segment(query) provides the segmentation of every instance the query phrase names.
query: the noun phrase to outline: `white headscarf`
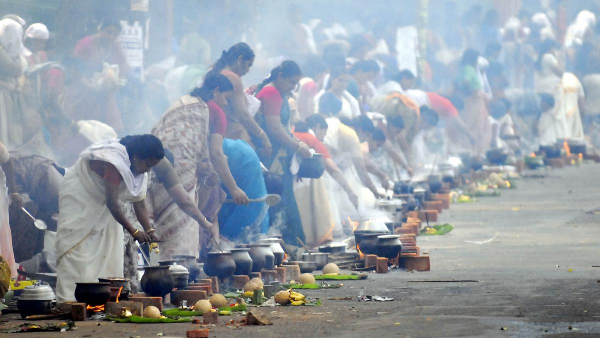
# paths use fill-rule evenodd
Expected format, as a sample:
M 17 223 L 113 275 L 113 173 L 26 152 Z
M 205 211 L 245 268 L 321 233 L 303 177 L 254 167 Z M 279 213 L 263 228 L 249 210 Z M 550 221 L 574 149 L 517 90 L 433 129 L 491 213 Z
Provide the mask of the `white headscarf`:
M 23 43 L 22 39 L 23 35 L 23 30 L 22 26 L 15 21 L 11 19 L 4 19 L 0 21 L 0 44 L 7 52 L 10 56 L 15 57 L 21 53 L 23 49 Z
M 44 24 L 40 23 L 34 23 L 28 27 L 25 33 L 25 36 L 32 39 L 48 40 L 49 38 L 49 32 L 47 28 Z

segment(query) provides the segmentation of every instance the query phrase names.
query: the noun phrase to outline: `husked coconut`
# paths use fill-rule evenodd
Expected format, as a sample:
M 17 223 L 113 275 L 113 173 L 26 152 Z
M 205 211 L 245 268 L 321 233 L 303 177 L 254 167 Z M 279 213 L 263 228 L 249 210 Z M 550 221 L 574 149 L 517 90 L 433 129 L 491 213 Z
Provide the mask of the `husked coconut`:
M 263 283 L 262 279 L 256 277 L 256 278 L 251 279 L 250 282 L 254 283 L 258 288 L 258 289 L 262 289 L 264 286 L 264 281 Z
M 323 274 L 339 274 L 340 269 L 339 268 L 335 263 L 328 263 L 328 264 L 324 266 L 322 270 L 323 272 Z
M 148 318 L 155 319 L 159 319 L 161 316 L 160 310 L 157 307 L 153 306 L 148 306 L 144 309 L 143 313 L 143 317 Z
M 219 294 L 214 294 L 209 300 L 213 307 L 218 308 L 224 307 L 227 306 L 227 300 L 223 295 Z
M 261 288 L 257 286 L 255 282 L 249 281 L 244 286 L 244 292 L 248 292 L 253 291 L 260 289 Z
M 204 299 L 202 300 L 198 300 L 194 306 L 194 311 L 202 312 L 203 313 L 207 312 L 211 310 L 212 306 L 211 302 L 208 300 Z
M 310 284 L 315 283 L 315 279 L 313 275 L 309 273 L 305 273 L 300 275 L 299 280 L 301 284 Z
M 291 292 L 283 290 L 285 291 L 279 291 L 274 297 L 275 302 L 281 305 L 286 305 L 290 303 L 290 293 Z

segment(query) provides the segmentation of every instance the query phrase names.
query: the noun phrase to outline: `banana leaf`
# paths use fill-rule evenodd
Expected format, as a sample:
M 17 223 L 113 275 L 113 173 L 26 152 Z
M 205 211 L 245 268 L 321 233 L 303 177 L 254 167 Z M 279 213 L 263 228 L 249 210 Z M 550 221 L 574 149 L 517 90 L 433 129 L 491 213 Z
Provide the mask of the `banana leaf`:
M 196 311 L 184 310 L 177 308 L 172 309 L 164 310 L 161 312 L 166 316 L 177 316 L 181 317 L 202 316 L 204 312 Z M 219 315 L 223 316 L 230 315 L 233 310 L 239 312 L 247 310 L 246 304 L 239 304 L 235 306 L 230 306 L 218 308 Z
M 339 274 L 338 275 L 334 274 L 326 274 L 324 275 L 316 275 L 314 276 L 315 280 L 362 280 L 367 278 L 366 274 L 355 275 Z
M 113 321 L 121 323 L 181 323 L 190 322 L 193 320 L 190 318 L 184 318 L 186 317 L 178 318 L 160 318 L 156 319 L 152 318 L 148 318 L 137 316 L 131 316 L 126 318 L 107 316 L 106 317 L 107 320 Z

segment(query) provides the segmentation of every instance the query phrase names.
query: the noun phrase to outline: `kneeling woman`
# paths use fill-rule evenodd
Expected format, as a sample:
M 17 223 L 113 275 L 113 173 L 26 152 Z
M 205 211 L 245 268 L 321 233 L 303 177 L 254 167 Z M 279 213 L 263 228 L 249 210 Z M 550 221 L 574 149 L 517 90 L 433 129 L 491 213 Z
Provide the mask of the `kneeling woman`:
M 141 243 L 157 240 L 150 223 L 145 204 L 147 181 L 147 172 L 164 157 L 164 151 L 161 141 L 153 135 L 126 136 L 121 141 L 113 140 L 92 145 L 81 153 L 78 162 L 67 171 L 60 189 L 59 204 L 59 215 L 56 244 L 57 268 L 58 279 L 56 292 L 58 302 L 74 301 L 74 291 L 77 282 L 97 282 L 99 277 L 123 277 L 123 228 L 130 232 L 135 239 Z M 137 219 L 146 231 L 139 231 L 128 221 L 119 205 L 119 200 L 133 203 Z

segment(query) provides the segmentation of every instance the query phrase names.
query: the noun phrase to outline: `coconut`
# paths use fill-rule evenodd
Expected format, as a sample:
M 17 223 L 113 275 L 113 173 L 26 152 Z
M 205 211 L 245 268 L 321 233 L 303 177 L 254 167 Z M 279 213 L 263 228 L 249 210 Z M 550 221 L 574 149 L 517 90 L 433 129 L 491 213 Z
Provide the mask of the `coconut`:
M 328 264 L 324 266 L 322 270 L 323 272 L 323 274 L 339 274 L 340 270 L 338 266 L 334 263 L 328 263 Z
M 261 288 L 257 287 L 256 283 L 250 281 L 246 283 L 245 282 L 244 288 L 244 292 L 252 292 Z
M 313 275 L 309 273 L 303 273 L 305 274 L 301 274 L 299 278 L 300 284 L 308 284 L 315 283 L 315 279 Z
M 291 292 L 283 290 L 285 291 L 279 291 L 274 297 L 275 302 L 281 305 L 286 305 L 290 303 L 290 293 Z
M 214 294 L 209 300 L 213 307 L 218 308 L 224 307 L 227 306 L 227 300 L 223 295 L 219 294 Z
M 147 318 L 158 319 L 162 316 L 161 315 L 160 311 L 157 307 L 153 306 L 148 306 L 144 309 L 143 313 L 143 317 Z
M 256 277 L 256 278 L 251 279 L 250 282 L 254 283 L 257 287 L 257 289 L 262 289 L 264 286 L 264 281 L 263 283 L 262 279 Z
M 202 312 L 203 313 L 207 312 L 211 310 L 212 306 L 211 302 L 208 300 L 204 299 L 202 300 L 198 300 L 194 306 L 194 311 Z

